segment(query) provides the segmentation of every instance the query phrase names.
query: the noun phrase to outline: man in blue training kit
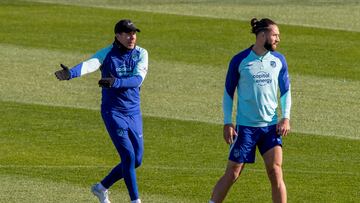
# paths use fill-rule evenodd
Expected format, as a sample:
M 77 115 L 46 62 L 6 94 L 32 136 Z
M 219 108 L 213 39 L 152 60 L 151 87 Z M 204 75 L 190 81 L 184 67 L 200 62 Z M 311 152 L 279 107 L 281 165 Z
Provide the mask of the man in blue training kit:
M 119 20 L 114 29 L 115 35 L 115 40 L 111 45 L 98 51 L 89 59 L 69 69 L 65 65 L 61 64 L 62 69 L 54 73 L 59 80 L 69 80 L 95 71 L 100 68 L 101 72 L 101 78 L 98 83 L 102 90 L 102 95 L 101 114 L 107 130 L 118 153 L 121 159 L 121 163 L 114 167 L 110 173 L 100 182 L 92 186 L 91 190 L 94 195 L 98 197 L 101 203 L 110 203 L 108 196 L 108 189 L 117 181 L 123 178 L 127 187 L 130 198 L 132 203 L 140 203 L 136 178 L 135 168 L 139 167 L 142 161 L 143 153 L 143 140 L 142 117 L 140 107 L 140 88 L 144 80 L 148 70 L 148 54 L 146 50 L 136 45 L 136 33 L 140 31 L 129 19 Z
M 287 201 L 286 187 L 283 179 L 282 166 L 282 136 L 286 136 L 291 128 L 289 123 L 291 103 L 290 82 L 287 64 L 283 55 L 275 51 L 276 47 L 280 40 L 279 36 L 280 34 L 277 24 L 271 20 L 266 18 L 259 20 L 254 17 L 251 21 L 252 31 L 256 36 L 255 44 L 239 53 L 233 57 L 230 63 L 226 78 L 225 88 L 223 101 L 224 121 L 224 139 L 230 146 L 229 159 L 225 173 L 218 181 L 213 190 L 212 196 L 209 203 L 219 203 L 224 200 L 230 188 L 240 175 L 246 163 L 254 163 L 255 159 L 256 147 L 257 146 L 263 158 L 272 189 L 272 201 L 278 203 L 283 203 Z M 237 89 L 238 100 L 237 104 L 236 127 L 232 123 L 232 113 L 233 101 L 235 89 Z M 278 89 L 280 89 L 280 98 L 282 117 L 278 123 L 277 111 L 278 101 L 277 97 Z

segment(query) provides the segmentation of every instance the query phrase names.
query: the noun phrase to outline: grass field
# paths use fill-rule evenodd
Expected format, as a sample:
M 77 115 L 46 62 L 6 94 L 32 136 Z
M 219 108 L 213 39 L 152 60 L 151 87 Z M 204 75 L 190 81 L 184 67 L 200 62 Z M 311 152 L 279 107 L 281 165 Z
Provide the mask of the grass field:
M 147 1 L 137 0 L 136 6 L 126 1 L 107 1 L 103 4 L 93 0 L 66 1 L 0 1 L 0 48 L 2 70 L 0 74 L 0 182 L 0 202 L 97 202 L 89 193 L 89 186 L 100 179 L 118 162 L 118 158 L 105 130 L 99 115 L 100 90 L 96 84 L 99 77 L 97 73 L 67 82 L 58 82 L 53 75 L 59 64 L 64 63 L 71 66 L 87 58 L 98 49 L 111 43 L 113 26 L 120 18 L 132 18 L 142 31 L 138 36 L 140 45 L 149 51 L 150 61 L 149 73 L 142 89 L 142 107 L 144 115 L 145 154 L 143 166 L 138 170 L 140 192 L 144 202 L 207 202 L 214 184 L 224 170 L 228 148 L 222 139 L 222 119 L 221 104 L 224 80 L 228 62 L 233 55 L 253 42 L 253 37 L 249 33 L 249 19 L 253 16 L 269 16 L 280 22 L 281 40 L 279 51 L 286 55 L 290 70 L 293 91 L 292 125 L 293 133 L 284 140 L 284 168 L 289 198 L 289 202 L 360 202 L 360 150 L 359 117 L 360 83 L 359 66 L 360 26 L 357 22 L 359 3 L 355 1 L 306 1 L 299 3 L 291 1 L 260 1 L 261 6 L 243 1 L 185 1 L 155 0 Z M 239 181 L 232 189 L 226 202 L 270 202 L 270 187 L 259 155 L 256 164 L 248 165 Z M 121 181 L 111 189 L 111 199 L 115 202 L 128 202 L 125 185 Z M 298 18 L 300 12 L 306 12 Z

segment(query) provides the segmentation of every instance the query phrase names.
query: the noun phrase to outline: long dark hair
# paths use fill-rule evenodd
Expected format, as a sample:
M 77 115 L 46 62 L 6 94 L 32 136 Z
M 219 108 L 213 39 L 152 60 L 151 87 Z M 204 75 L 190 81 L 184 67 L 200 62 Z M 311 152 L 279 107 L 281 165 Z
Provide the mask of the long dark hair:
M 267 31 L 269 26 L 272 25 L 278 25 L 275 22 L 268 18 L 264 18 L 259 21 L 257 18 L 252 18 L 250 22 L 252 28 L 251 29 L 251 33 L 254 33 L 256 35 L 261 32 L 263 31 Z

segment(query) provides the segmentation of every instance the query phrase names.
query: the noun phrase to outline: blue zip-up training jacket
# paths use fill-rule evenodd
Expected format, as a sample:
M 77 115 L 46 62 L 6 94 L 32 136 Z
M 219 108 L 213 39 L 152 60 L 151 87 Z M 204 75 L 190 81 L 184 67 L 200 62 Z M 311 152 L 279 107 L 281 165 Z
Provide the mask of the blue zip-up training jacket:
M 101 67 L 101 74 L 102 78 L 111 77 L 115 77 L 115 81 L 111 88 L 102 88 L 102 102 L 101 106 L 103 110 L 116 110 L 126 115 L 136 114 L 140 113 L 140 88 L 144 80 L 148 70 L 148 54 L 146 50 L 138 46 L 131 50 L 120 49 L 115 42 L 113 44 L 96 52 L 92 57 L 70 69 L 70 79 L 78 77 L 95 71 Z

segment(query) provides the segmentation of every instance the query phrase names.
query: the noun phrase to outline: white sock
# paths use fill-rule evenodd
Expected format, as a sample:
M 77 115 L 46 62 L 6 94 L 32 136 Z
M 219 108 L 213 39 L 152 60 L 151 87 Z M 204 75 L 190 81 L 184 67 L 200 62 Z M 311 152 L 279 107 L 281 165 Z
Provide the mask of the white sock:
M 214 201 L 210 200 L 209 199 L 209 203 L 216 203 Z
M 107 189 L 100 183 L 98 183 L 97 186 L 98 189 L 102 191 L 106 191 Z
M 139 199 L 131 201 L 131 203 L 141 203 L 141 201 L 142 200 Z

